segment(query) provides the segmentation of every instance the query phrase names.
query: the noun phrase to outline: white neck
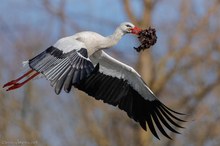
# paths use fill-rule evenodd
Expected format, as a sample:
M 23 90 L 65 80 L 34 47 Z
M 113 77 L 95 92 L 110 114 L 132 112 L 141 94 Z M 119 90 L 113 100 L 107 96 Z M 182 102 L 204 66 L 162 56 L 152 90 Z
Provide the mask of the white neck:
M 102 48 L 108 48 L 113 46 L 117 44 L 122 37 L 124 34 L 125 36 L 125 32 L 123 32 L 120 28 L 119 26 L 112 35 L 105 37 L 105 39 L 104 40 L 100 42 L 100 48 L 104 49 Z

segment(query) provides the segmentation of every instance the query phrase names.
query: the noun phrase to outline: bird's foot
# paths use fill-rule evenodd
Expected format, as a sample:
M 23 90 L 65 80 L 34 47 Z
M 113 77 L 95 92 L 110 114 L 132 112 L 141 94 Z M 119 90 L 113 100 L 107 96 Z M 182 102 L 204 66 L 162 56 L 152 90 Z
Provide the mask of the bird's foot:
M 8 91 L 13 90 L 19 88 L 25 84 L 22 83 L 16 83 L 14 84 L 5 91 Z
M 9 82 L 5 84 L 4 84 L 3 88 L 8 87 L 6 86 L 11 86 L 17 83 L 19 81 L 17 80 L 13 80 Z

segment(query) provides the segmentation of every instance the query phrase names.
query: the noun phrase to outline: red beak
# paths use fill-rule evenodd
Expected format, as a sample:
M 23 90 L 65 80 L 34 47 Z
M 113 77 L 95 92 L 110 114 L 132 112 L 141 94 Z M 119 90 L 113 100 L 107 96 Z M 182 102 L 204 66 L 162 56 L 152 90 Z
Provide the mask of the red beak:
M 135 26 L 135 27 L 131 29 L 131 33 L 135 34 L 136 35 L 137 35 L 143 30 L 139 28 Z

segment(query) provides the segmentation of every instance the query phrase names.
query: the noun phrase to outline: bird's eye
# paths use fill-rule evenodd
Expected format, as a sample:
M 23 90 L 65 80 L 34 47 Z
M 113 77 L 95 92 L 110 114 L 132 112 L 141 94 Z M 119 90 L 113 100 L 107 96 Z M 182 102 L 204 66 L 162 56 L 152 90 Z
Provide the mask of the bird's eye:
M 131 25 L 128 24 L 125 26 L 131 28 Z

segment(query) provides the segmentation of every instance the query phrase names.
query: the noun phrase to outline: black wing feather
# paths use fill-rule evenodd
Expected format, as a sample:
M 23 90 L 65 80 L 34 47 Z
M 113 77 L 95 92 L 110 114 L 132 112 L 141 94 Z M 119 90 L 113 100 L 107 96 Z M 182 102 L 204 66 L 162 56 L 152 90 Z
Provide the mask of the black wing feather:
M 70 72 L 69 72 L 64 84 L 64 91 L 68 93 L 70 92 L 72 85 L 72 80 L 74 71 L 73 67 Z
M 156 114 L 159 118 L 162 123 L 171 131 L 175 133 L 181 134 L 180 133 L 170 126 L 163 116 L 161 114 L 158 109 L 155 109 Z
M 100 98 L 104 102 L 118 107 L 126 112 L 128 116 L 138 122 L 144 130 L 147 130 L 146 123 L 153 135 L 159 139 L 159 137 L 156 131 L 155 127 L 157 127 L 163 135 L 170 139 L 172 138 L 165 132 L 163 125 L 169 130 L 173 132 L 178 133 L 175 129 L 168 124 L 167 120 L 175 126 L 182 128 L 182 127 L 175 123 L 172 119 L 183 122 L 184 121 L 178 118 L 173 114 L 180 114 L 168 108 L 155 98 L 155 100 L 151 101 L 144 99 L 137 91 L 132 88 L 126 80 L 106 75 L 100 72 L 94 72 L 94 73 L 74 85 L 77 88 L 85 92 L 89 95 L 94 97 L 95 99 L 100 100 Z M 163 124 L 162 126 L 161 121 Z
M 66 79 L 67 74 L 65 74 L 59 79 L 58 80 L 55 87 L 55 92 L 57 95 L 60 94 L 62 88 Z
M 158 118 L 154 112 L 151 113 L 153 114 L 151 114 L 155 123 L 162 134 L 168 138 L 171 139 L 171 138 L 166 132 L 163 128 Z

